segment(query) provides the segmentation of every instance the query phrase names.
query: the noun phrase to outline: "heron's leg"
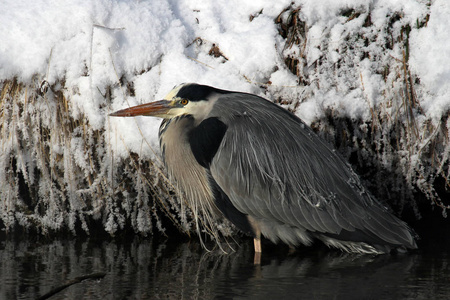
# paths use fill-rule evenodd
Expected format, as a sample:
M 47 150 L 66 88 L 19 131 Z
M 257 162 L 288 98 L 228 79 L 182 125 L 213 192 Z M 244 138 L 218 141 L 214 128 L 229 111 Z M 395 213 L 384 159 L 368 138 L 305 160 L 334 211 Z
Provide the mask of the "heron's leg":
M 255 253 L 260 253 L 262 252 L 261 245 L 261 240 L 260 236 L 254 238 L 254 245 Z
M 261 258 L 262 249 L 261 244 L 261 232 L 260 227 L 258 223 L 253 217 L 249 216 L 247 216 L 249 222 L 252 227 L 254 236 L 254 252 L 255 250 L 254 263 L 255 265 L 260 264 Z
M 261 238 L 259 233 L 254 239 L 254 248 L 255 252 L 254 255 L 254 265 L 260 265 L 261 263 L 261 256 L 262 252 L 261 243 Z
M 255 250 L 254 257 L 254 265 L 260 265 L 261 263 L 261 256 L 262 252 L 261 245 L 261 241 L 260 237 L 256 237 L 255 239 L 254 237 L 254 246 Z

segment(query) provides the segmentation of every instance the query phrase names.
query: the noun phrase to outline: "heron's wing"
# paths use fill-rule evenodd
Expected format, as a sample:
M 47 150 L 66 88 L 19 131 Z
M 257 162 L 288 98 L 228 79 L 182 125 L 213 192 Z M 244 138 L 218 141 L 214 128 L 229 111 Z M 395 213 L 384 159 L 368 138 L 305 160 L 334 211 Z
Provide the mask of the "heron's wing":
M 235 102 L 230 99 L 224 107 L 219 106 L 226 101 L 218 102 L 217 108 L 230 117 L 225 121 L 228 127 L 221 144 L 211 164 L 210 169 L 213 178 L 239 211 L 259 220 L 289 225 L 294 228 L 339 238 L 345 237 L 361 241 L 376 241 L 395 245 L 404 244 L 412 245 L 414 242 L 407 226 L 391 214 L 365 191 L 358 178 L 347 164 L 335 152 L 298 118 L 277 106 L 259 97 L 247 95 L 244 101 Z

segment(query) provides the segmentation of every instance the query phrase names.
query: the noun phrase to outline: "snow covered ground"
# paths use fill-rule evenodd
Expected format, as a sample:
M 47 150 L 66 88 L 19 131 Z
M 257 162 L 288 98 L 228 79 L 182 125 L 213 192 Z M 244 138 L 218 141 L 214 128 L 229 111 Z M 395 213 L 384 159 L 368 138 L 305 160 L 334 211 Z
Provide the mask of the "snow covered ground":
M 108 118 L 108 113 L 125 107 L 160 99 L 179 83 L 194 82 L 211 85 L 220 88 L 254 93 L 284 103 L 309 124 L 321 119 L 331 109 L 348 118 L 373 121 L 373 109 L 385 109 L 392 117 L 402 104 L 392 105 L 392 99 L 405 91 L 395 84 L 402 81 L 403 71 L 407 67 L 414 86 L 421 113 L 416 116 L 417 127 L 422 130 L 428 121 L 436 128 L 450 110 L 450 48 L 449 28 L 450 4 L 447 0 L 353 0 L 296 0 L 280 0 L 229 1 L 181 0 L 135 1 L 83 0 L 60 1 L 42 0 L 28 1 L 2 0 L 0 19 L 0 82 L 14 79 L 31 89 L 28 95 L 24 92 L 18 100 L 25 104 L 29 95 L 43 83 L 48 83 L 54 93 L 60 91 L 68 101 L 68 117 L 85 122 L 91 132 L 105 130 L 105 140 L 114 154 L 114 160 L 128 157 L 130 152 L 138 153 L 144 158 L 153 157 L 158 150 L 157 139 L 159 120 L 141 117 L 134 119 Z M 300 9 L 298 13 L 306 28 L 302 43 L 290 43 L 279 34 L 280 26 L 274 21 L 279 15 L 281 22 L 287 21 L 289 14 L 279 14 L 289 7 Z M 72 155 L 74 166 L 87 170 L 86 144 L 75 137 L 69 139 L 69 146 L 55 142 L 51 147 L 55 153 Z M 114 205 L 92 208 L 76 195 L 70 201 L 71 212 L 56 224 L 71 223 L 83 213 L 104 209 L 114 210 Z M 5 132 L 2 136 L 2 147 L 0 176 L 6 183 L 9 155 L 15 155 L 18 142 Z M 3 194 L 0 210 L 3 222 L 11 224 L 10 217 L 16 209 L 14 202 Z M 298 85 L 299 79 L 284 63 L 287 56 L 296 57 L 300 60 L 298 72 L 308 85 Z M 17 160 L 23 162 L 22 172 L 29 172 L 34 167 L 40 168 L 32 151 Z M 36 99 L 50 101 L 54 98 L 48 94 Z M 11 186 L 7 195 L 18 194 Z M 111 231 L 113 220 L 105 225 Z M 83 187 L 74 186 L 74 194 Z M 446 128 L 450 130 L 448 118 Z
M 291 1 L 102 1 L 48 1 L 44 0 L 30 1 L 5 0 L 0 18 L 0 81 L 17 77 L 20 82 L 29 83 L 34 75 L 52 84 L 64 78 L 66 92 L 71 98 L 74 114 L 83 113 L 95 129 L 104 127 L 108 111 L 161 98 L 175 85 L 184 82 L 198 82 L 222 88 L 256 93 L 271 98 L 288 95 L 293 98 L 301 93 L 303 87 L 297 87 L 296 78 L 284 65 L 282 55 L 286 41 L 280 37 L 274 19 L 286 8 L 290 6 Z M 386 23 L 386 19 L 394 13 L 402 13 L 402 24 L 415 24 L 431 14 L 427 27 L 410 29 L 410 68 L 419 79 L 427 96 L 422 99 L 421 105 L 426 115 L 438 119 L 450 109 L 450 66 L 450 43 L 448 36 L 450 5 L 445 0 L 428 1 L 365 1 L 303 0 L 291 6 L 301 8 L 301 17 L 308 26 L 307 41 L 303 54 L 309 65 L 325 54 L 336 61 L 341 57 L 338 48 L 346 34 L 361 27 L 360 18 L 351 24 L 340 14 L 350 8 L 367 13 L 371 10 L 371 20 L 375 28 Z M 308 123 L 321 116 L 321 108 L 333 106 L 345 111 L 351 117 L 368 117 L 369 111 L 366 103 L 361 103 L 361 83 L 357 83 L 358 92 L 337 93 L 329 87 L 322 87 L 321 96 L 307 99 L 297 112 Z M 359 61 L 354 67 L 360 72 L 368 102 L 375 104 L 380 101 L 381 79 L 375 74 L 370 59 Z M 118 93 L 114 96 L 112 106 L 102 107 L 107 86 L 116 86 L 123 75 L 134 85 L 135 96 Z M 114 119 L 114 126 L 119 126 L 127 144 L 131 146 L 141 139 L 140 134 L 132 134 L 135 123 L 129 120 Z M 145 131 L 153 141 L 159 121 L 145 119 Z M 270 81 L 274 91 L 265 95 L 259 86 Z M 217 58 L 208 54 L 214 43 L 223 55 Z M 319 49 L 325 38 L 333 46 L 325 53 Z M 393 49 L 399 60 L 403 59 L 400 50 Z M 345 73 L 339 86 L 347 86 Z M 316 80 L 324 81 L 320 73 Z

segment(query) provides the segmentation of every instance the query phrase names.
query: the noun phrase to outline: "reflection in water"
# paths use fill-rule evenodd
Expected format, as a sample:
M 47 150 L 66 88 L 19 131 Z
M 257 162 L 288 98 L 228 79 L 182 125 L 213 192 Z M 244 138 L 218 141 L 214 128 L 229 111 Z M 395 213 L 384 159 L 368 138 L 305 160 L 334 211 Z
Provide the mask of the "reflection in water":
M 325 299 L 446 299 L 450 293 L 449 280 L 450 258 L 446 251 L 424 251 L 410 255 L 355 256 L 321 248 L 317 249 L 303 248 L 291 254 L 284 251 L 270 249 L 264 253 L 261 267 L 253 265 L 252 241 L 244 241 L 234 254 L 224 255 L 220 251 L 206 252 L 196 243 L 186 243 L 175 245 L 168 243 L 154 243 L 150 240 L 136 239 L 131 242 L 122 243 L 86 240 L 63 240 L 46 243 L 35 243 L 28 241 L 0 241 L 0 299 L 34 299 L 78 276 L 104 271 L 107 275 L 100 281 L 90 280 L 73 285 L 49 299 L 246 299 L 275 299 L 280 298 Z

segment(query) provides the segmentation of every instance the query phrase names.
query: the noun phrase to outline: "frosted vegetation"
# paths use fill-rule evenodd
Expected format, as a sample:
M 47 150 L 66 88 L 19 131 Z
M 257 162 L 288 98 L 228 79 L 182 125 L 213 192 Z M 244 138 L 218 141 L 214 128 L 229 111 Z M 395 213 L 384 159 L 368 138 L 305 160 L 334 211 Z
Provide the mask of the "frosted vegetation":
M 448 33 L 450 6 L 446 0 L 368 1 L 301 0 L 296 2 L 260 0 L 245 4 L 241 1 L 218 3 L 214 1 L 89 1 L 50 2 L 41 0 L 26 4 L 6 0 L 2 6 L 8 13 L 0 15 L 0 142 L 0 226 L 8 232 L 18 227 L 35 230 L 44 234 L 69 230 L 90 233 L 103 230 L 113 235 L 127 228 L 144 235 L 164 231 L 169 221 L 186 233 L 195 230 L 190 209 L 168 180 L 158 154 L 157 135 L 159 120 L 141 117 L 133 119 L 107 118 L 108 113 L 118 109 L 162 98 L 173 86 L 183 82 L 197 82 L 221 88 L 255 93 L 276 102 L 294 112 L 337 148 L 352 164 L 374 194 L 400 214 L 406 207 L 420 219 L 419 199 L 426 199 L 426 206 L 436 206 L 446 217 L 450 185 L 449 155 L 450 105 L 450 41 Z M 217 228 L 227 236 L 232 228 L 226 221 Z M 204 228 L 205 232 L 213 232 L 215 228 Z

